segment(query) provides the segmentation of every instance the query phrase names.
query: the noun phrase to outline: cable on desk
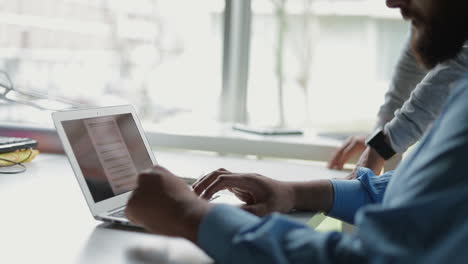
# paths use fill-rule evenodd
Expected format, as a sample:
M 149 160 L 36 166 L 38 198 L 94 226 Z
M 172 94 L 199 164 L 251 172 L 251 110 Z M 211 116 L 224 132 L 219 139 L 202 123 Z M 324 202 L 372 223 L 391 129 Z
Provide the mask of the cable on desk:
M 17 174 L 25 172 L 27 169 L 25 165 L 23 164 L 22 163 L 26 161 L 31 157 L 33 152 L 32 149 L 29 149 L 29 155 L 21 161 L 17 162 L 10 160 L 2 158 L 0 158 L 0 161 L 2 161 L 10 163 L 11 164 L 5 165 L 0 165 L 0 168 L 5 168 L 14 166 L 18 166 L 20 167 L 19 170 L 13 171 L 0 171 L 0 174 Z

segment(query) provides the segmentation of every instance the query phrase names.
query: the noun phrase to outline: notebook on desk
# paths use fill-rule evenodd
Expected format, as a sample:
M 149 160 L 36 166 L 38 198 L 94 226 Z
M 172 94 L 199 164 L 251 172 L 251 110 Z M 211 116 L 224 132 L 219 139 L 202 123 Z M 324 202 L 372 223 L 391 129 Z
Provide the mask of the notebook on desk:
M 146 138 L 134 108 L 129 105 L 82 110 L 56 112 L 52 114 L 53 120 L 64 149 L 89 208 L 95 219 L 127 225 L 132 225 L 124 214 L 125 206 L 132 192 L 137 186 L 138 172 L 157 164 L 156 160 Z M 221 195 L 219 201 L 232 204 L 241 203 L 233 194 L 228 197 Z

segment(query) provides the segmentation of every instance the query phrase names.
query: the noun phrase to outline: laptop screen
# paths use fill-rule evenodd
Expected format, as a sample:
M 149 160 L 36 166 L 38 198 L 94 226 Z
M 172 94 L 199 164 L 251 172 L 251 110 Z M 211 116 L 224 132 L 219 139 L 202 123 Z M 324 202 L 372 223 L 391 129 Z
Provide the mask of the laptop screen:
M 149 168 L 153 165 L 152 161 L 142 139 L 132 114 L 124 114 L 74 120 L 62 121 L 63 127 L 70 143 L 75 156 L 93 198 L 96 203 L 126 192 L 135 189 L 137 182 L 137 176 L 139 171 Z

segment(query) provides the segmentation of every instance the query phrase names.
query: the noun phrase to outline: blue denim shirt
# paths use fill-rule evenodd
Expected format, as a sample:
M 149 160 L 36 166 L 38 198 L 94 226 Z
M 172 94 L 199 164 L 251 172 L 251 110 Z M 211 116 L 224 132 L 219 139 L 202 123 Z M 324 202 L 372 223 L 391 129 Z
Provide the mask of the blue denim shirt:
M 277 213 L 263 218 L 259 218 L 235 208 L 221 205 L 213 208 L 203 220 L 199 228 L 198 239 L 199 245 L 218 263 L 413 263 L 468 263 L 468 178 L 468 79 L 467 77 L 451 95 L 440 117 L 415 151 L 403 161 L 396 171 L 380 176 L 375 176 L 367 169 L 359 170 L 359 179 L 351 181 L 333 181 L 335 200 L 330 215 L 355 223 L 357 227 L 354 234 L 334 233 L 318 233 L 299 223 Z

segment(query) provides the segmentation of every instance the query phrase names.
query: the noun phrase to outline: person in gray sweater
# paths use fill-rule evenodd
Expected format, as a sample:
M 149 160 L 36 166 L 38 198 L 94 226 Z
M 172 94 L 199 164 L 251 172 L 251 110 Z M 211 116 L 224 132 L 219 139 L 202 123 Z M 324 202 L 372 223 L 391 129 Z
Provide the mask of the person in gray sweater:
M 379 174 L 384 166 L 385 160 L 390 159 L 394 154 L 403 153 L 412 145 L 419 140 L 432 123 L 438 116 L 445 102 L 451 91 L 451 87 L 459 80 L 463 73 L 468 72 L 468 43 L 466 43 L 458 56 L 439 65 L 429 71 L 420 66 L 411 48 L 411 44 L 408 40 L 397 64 L 388 92 L 385 96 L 385 101 L 378 113 L 378 120 L 373 133 L 369 136 L 350 136 L 341 147 L 337 150 L 328 164 L 328 168 L 341 170 L 346 162 L 355 155 L 361 155 L 354 171 L 347 177 L 350 179 L 354 178 L 358 167 L 370 168 L 374 173 Z

